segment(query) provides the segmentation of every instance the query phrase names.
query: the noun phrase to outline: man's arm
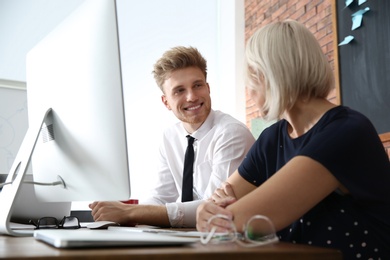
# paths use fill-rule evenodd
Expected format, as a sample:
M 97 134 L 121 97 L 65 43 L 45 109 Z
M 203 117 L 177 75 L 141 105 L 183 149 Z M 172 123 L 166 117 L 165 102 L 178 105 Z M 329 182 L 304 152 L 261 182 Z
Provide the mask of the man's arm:
M 113 201 L 108 202 L 103 201 L 99 202 L 95 202 L 89 205 L 92 211 L 92 215 L 95 221 L 113 221 L 125 226 L 127 225 L 131 225 L 136 223 L 140 223 L 148 225 L 161 226 L 170 226 L 166 208 L 165 205 L 143 205 L 125 204 L 121 202 Z

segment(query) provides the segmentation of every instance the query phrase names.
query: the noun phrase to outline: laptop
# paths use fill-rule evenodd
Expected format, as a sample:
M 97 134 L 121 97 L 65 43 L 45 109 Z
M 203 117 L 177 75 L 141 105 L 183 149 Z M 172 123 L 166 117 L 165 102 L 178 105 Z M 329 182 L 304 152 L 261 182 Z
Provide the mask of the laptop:
M 83 228 L 74 230 L 56 229 L 50 229 L 34 230 L 34 238 L 57 248 L 83 248 L 106 247 L 140 246 L 179 246 L 198 242 L 200 237 L 188 237 L 168 235 L 160 233 L 136 232 L 121 231 L 120 229 L 110 230 L 112 229 L 92 229 Z

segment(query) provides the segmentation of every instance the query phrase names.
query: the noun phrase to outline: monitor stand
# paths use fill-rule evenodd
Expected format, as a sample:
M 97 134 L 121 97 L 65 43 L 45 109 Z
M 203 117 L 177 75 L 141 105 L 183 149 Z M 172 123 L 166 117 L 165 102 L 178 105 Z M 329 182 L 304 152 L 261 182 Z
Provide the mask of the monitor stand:
M 22 184 L 35 147 L 40 134 L 41 128 L 46 118 L 52 109 L 50 107 L 44 114 L 41 122 L 37 122 L 36 125 L 30 126 L 29 127 L 19 150 L 13 164 L 7 177 L 6 182 L 11 182 L 11 184 L 5 185 L 0 193 L 0 203 L 1 207 L 0 218 L 0 234 L 3 234 L 15 236 L 30 236 L 32 235 L 24 232 L 17 232 L 17 230 L 12 230 L 10 226 L 10 221 L 16 199 L 21 189 Z

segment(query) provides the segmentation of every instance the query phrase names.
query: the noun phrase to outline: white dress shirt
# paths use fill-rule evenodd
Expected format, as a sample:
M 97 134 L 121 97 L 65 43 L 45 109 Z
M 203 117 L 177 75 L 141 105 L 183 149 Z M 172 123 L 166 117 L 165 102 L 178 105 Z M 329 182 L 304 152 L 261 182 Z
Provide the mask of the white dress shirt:
M 195 139 L 194 145 L 195 159 L 194 163 L 193 184 L 194 185 L 193 194 L 194 201 L 181 203 L 182 178 L 183 174 L 184 156 L 187 145 L 187 140 L 186 135 L 188 135 L 181 122 L 179 122 L 167 129 L 164 133 L 159 155 L 159 170 L 156 178 L 156 182 L 150 198 L 140 202 L 141 204 L 166 205 L 167 210 L 170 223 L 172 227 L 196 227 L 196 210 L 203 200 L 209 198 L 213 193 L 239 166 L 255 140 L 248 128 L 242 123 L 231 116 L 220 111 L 211 111 L 206 120 L 198 130 L 191 134 Z

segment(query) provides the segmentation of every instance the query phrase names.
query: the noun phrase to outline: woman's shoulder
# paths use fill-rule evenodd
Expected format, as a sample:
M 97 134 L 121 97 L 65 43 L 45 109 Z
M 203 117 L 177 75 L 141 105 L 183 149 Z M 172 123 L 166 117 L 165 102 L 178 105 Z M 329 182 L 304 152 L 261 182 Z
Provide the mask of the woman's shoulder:
M 282 119 L 280 120 L 279 120 L 267 127 L 261 132 L 260 137 L 263 138 L 279 137 L 281 131 L 286 128 L 287 121 L 283 119 Z
M 320 121 L 320 125 L 337 124 L 343 125 L 344 128 L 354 128 L 354 129 L 362 127 L 368 127 L 373 128 L 371 121 L 363 114 L 357 111 L 346 106 L 336 106 L 325 113 L 323 117 Z
M 264 149 L 271 147 L 276 147 L 279 142 L 280 142 L 280 138 L 284 139 L 283 135 L 288 132 L 282 130 L 287 128 L 287 121 L 283 119 L 281 119 L 267 127 L 262 130 L 258 137 L 256 141 L 256 144 L 257 148 Z
M 363 114 L 359 112 L 358 111 L 346 106 L 339 105 L 339 106 L 334 107 L 327 111 L 324 116 L 333 117 L 338 117 L 351 118 L 363 120 L 368 120 L 368 118 Z

